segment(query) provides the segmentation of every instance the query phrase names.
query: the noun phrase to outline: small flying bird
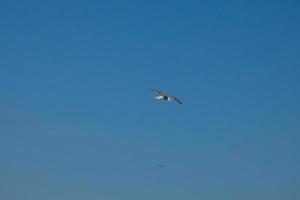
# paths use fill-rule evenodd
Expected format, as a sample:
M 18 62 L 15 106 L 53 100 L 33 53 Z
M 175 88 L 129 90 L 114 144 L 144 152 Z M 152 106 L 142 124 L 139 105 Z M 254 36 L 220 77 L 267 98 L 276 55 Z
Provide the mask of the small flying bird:
M 149 89 L 158 93 L 158 96 L 155 97 L 155 99 L 160 100 L 165 100 L 169 102 L 175 102 L 179 104 L 183 104 L 179 99 L 173 96 L 168 95 L 164 92 L 160 90 L 153 89 Z
M 165 168 L 165 165 L 161 164 L 156 165 L 160 168 Z

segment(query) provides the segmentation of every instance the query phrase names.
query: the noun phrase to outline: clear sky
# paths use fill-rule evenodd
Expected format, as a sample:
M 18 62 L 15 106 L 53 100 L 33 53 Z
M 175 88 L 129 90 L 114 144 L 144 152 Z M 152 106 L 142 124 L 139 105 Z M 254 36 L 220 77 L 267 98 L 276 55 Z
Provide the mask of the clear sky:
M 123 200 L 200 200 L 293 200 L 300 199 L 300 55 L 300 2 L 296 0 L 234 1 L 213 0 L 193 1 L 74 1 L 58 0 L 46 1 L 30 0 L 26 1 L 0 0 L 0 200 L 80 200 L 84 199 Z M 148 88 L 159 88 L 183 100 L 183 105 L 171 104 L 156 101 Z

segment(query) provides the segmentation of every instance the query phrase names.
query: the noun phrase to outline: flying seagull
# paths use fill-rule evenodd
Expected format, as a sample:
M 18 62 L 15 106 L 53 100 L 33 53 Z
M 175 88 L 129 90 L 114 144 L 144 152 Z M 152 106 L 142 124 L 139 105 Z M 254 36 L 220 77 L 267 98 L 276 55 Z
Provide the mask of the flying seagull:
M 173 96 L 170 96 L 168 95 L 164 92 L 160 90 L 153 89 L 149 89 L 158 93 L 158 96 L 155 97 L 155 99 L 160 100 L 165 100 L 171 102 L 175 102 L 179 104 L 183 104 L 179 99 Z
M 156 165 L 160 168 L 165 168 L 166 166 L 162 164 L 161 164 Z

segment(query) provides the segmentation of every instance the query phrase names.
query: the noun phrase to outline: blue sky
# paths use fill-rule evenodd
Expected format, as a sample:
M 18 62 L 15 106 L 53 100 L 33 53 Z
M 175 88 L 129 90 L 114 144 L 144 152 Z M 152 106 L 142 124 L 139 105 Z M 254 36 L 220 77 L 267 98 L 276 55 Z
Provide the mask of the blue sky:
M 139 1 L 11 1 L 0 1 L 0 88 L 0 198 L 8 200 L 67 200 L 94 199 L 117 200 L 163 199 L 250 200 L 254 199 L 293 200 L 300 198 L 300 134 L 299 54 L 300 50 L 300 3 L 294 0 L 282 1 L 156 1 L 143 2 Z M 180 105 L 157 102 L 146 88 L 158 88 L 180 98 L 185 104 Z M 157 164 L 164 164 L 166 168 L 159 168 Z

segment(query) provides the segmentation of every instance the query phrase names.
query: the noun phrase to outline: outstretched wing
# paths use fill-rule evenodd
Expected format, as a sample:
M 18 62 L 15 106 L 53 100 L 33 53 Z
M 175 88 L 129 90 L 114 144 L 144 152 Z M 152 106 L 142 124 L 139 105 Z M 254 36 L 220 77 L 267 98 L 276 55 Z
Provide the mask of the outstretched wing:
M 171 99 L 175 101 L 180 104 L 183 104 L 179 99 L 173 96 L 171 96 Z
M 162 95 L 166 95 L 163 91 L 155 89 L 147 89 L 149 90 L 157 92 L 158 94 L 164 96 Z

